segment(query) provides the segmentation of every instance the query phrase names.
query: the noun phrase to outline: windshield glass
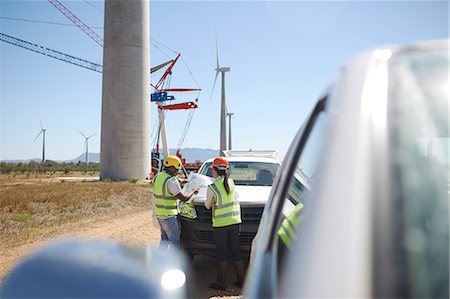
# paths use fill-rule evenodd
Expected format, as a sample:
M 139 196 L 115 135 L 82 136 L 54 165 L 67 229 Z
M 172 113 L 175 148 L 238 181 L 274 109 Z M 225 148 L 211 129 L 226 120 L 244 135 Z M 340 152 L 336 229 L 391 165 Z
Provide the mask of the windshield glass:
M 230 166 L 229 170 L 230 176 L 234 181 L 235 185 L 263 186 L 272 186 L 275 177 L 279 167 L 279 165 L 274 163 L 259 162 L 233 161 L 228 162 Z M 206 175 L 212 177 L 212 171 L 210 167 L 211 163 L 207 162 L 202 168 L 200 172 L 201 174 Z
M 389 90 L 391 139 L 390 144 L 392 173 L 394 173 L 392 191 L 394 198 L 398 200 L 395 216 L 401 229 L 395 237 L 396 242 L 400 242 L 402 251 L 398 253 L 396 262 L 407 267 L 402 277 L 404 291 L 412 297 L 432 298 L 437 297 L 448 297 L 449 265 L 449 212 L 448 208 L 449 164 L 448 104 L 449 88 L 449 60 L 446 48 L 444 52 L 434 51 L 422 52 L 412 51 L 394 56 L 390 66 Z

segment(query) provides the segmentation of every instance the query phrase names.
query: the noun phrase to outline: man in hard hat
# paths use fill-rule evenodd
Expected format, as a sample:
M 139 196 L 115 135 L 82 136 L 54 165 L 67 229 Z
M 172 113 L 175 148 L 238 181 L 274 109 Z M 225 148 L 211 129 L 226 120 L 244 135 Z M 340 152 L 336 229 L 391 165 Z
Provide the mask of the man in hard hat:
M 169 154 L 163 163 L 163 171 L 156 175 L 153 186 L 154 191 L 153 210 L 153 214 L 156 218 L 160 228 L 161 234 L 161 240 L 160 247 L 176 246 L 178 247 L 180 243 L 180 226 L 177 215 L 178 215 L 177 200 L 180 200 L 184 202 L 190 199 L 194 194 L 198 193 L 198 190 L 193 190 L 187 195 L 183 194 L 177 176 L 178 172 L 182 167 L 180 159 L 176 156 Z

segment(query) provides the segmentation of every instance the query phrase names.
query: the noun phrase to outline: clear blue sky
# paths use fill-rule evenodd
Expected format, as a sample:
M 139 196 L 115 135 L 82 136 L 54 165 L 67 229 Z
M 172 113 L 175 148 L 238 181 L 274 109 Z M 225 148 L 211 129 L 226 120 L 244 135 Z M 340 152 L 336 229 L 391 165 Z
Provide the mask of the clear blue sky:
M 244 2 L 192 1 L 152 1 L 150 5 L 151 37 L 181 53 L 202 90 L 199 100 L 199 104 L 183 147 L 219 148 L 220 81 L 216 86 L 213 98 L 209 100 L 215 73 L 215 31 L 218 35 L 221 65 L 231 67 L 231 72 L 226 75 L 228 111 L 235 113 L 232 123 L 233 131 L 233 148 L 238 149 L 278 149 L 283 155 L 323 87 L 340 65 L 357 52 L 380 45 L 391 44 L 402 45 L 425 39 L 448 38 L 449 10 L 447 1 L 379 1 L 375 2 L 357 1 L 307 1 L 273 2 L 251 1 Z M 101 74 L 72 65 L 4 43 L 0 43 L 0 145 L 0 160 L 37 158 L 41 156 L 41 140 L 32 143 L 40 129 L 39 117 L 48 131 L 46 158 L 56 160 L 72 159 L 83 152 L 83 139 L 76 130 L 89 134 L 98 133 L 90 141 L 90 152 L 100 152 Z M 0 19 L 1 32 L 75 56 L 96 62 L 102 62 L 102 48 L 76 27 L 34 23 Z M 47 1 L 0 1 L 0 16 L 69 24 L 69 20 Z M 103 28 L 103 1 L 60 1 L 89 26 Z M 178 111 L 167 114 L 167 127 L 170 148 L 176 147 L 187 118 L 187 111 Z M 195 83 L 181 61 L 174 69 L 171 87 L 195 87 Z M 151 66 L 167 61 L 166 55 L 175 56 L 167 49 L 165 54 L 151 46 Z M 177 102 L 195 99 L 196 93 L 177 96 Z M 156 110 L 153 104 L 151 115 L 152 132 L 156 121 Z M 151 80 L 157 81 L 162 73 L 155 73 Z M 100 36 L 103 32 L 101 28 L 95 30 Z

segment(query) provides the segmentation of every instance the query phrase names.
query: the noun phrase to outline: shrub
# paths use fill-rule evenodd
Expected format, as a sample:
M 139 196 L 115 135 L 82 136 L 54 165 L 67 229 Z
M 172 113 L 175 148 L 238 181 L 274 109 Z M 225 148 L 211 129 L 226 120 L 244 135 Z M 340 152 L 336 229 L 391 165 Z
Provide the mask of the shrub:
M 70 167 L 66 166 L 65 166 L 63 170 L 64 175 L 65 174 L 67 174 L 71 171 Z
M 130 179 L 128 179 L 127 182 L 133 184 L 135 184 L 138 180 L 139 179 L 132 178 Z

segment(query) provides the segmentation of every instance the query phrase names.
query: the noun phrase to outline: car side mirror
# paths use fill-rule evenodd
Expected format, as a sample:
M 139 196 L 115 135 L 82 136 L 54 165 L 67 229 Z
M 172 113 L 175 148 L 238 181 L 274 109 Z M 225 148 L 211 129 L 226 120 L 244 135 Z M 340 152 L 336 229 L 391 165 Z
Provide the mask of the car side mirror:
M 5 280 L 0 293 L 1 298 L 158 298 L 186 298 L 187 259 L 181 251 L 173 248 L 166 250 L 151 247 L 137 248 L 128 247 L 111 242 L 89 241 L 73 241 L 68 240 L 56 242 L 38 251 L 15 268 Z

